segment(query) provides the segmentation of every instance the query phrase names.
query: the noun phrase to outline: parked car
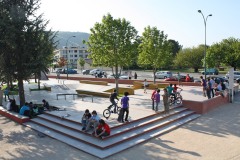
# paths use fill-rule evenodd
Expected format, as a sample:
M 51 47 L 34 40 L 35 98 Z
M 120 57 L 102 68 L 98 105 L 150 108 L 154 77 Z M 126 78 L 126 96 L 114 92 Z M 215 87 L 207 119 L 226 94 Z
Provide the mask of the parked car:
M 178 81 L 178 77 L 177 76 L 174 76 L 164 79 L 164 81 Z M 180 75 L 180 81 L 182 82 L 186 82 L 186 76 Z M 190 77 L 190 82 L 193 82 L 194 80 L 194 78 L 192 77 Z
M 155 73 L 155 78 L 162 79 L 160 78 L 165 79 L 171 77 L 172 77 L 172 72 L 168 71 L 160 71 Z
M 63 68 L 62 73 L 67 74 L 77 74 L 77 71 L 73 69 L 64 69 Z
M 120 75 L 119 79 L 128 79 L 129 78 L 128 75 Z M 110 75 L 108 75 L 107 78 L 112 79 L 114 79 L 114 75 L 112 74 Z
M 215 82 L 215 83 L 226 82 L 227 81 L 228 83 L 228 78 L 219 76 L 209 76 L 211 77 L 207 77 L 207 79 L 210 78 L 214 77 L 213 78 Z
M 240 79 L 240 71 L 234 71 L 234 80 L 238 79 L 239 77 Z M 229 78 L 229 71 L 226 75 L 227 78 Z
M 219 71 L 218 70 L 214 68 L 209 68 L 211 69 L 206 69 L 206 75 L 218 75 L 219 73 Z M 202 71 L 202 74 L 205 75 L 205 71 Z
M 103 71 L 100 69 L 92 69 L 94 70 L 90 70 L 89 74 L 93 75 L 101 73 Z
M 82 74 L 85 75 L 86 75 L 90 74 L 90 70 L 88 69 L 86 70 L 82 70 Z

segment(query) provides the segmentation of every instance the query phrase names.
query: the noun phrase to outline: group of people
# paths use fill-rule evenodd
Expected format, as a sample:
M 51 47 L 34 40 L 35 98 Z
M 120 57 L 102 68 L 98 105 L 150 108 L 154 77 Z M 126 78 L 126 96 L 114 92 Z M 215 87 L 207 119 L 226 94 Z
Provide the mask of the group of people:
M 82 130 L 86 132 L 88 132 L 93 126 L 93 130 L 92 135 L 93 135 L 100 138 L 105 137 L 110 135 L 110 128 L 108 124 L 102 119 L 98 116 L 96 111 L 94 109 L 91 114 L 90 112 L 87 108 L 85 111 L 85 112 L 82 117 Z
M 215 82 L 214 77 L 210 78 L 207 79 L 207 81 L 202 77 L 204 76 L 200 76 L 201 82 L 201 84 L 203 88 L 203 96 L 206 97 L 207 95 L 208 99 L 209 99 L 213 98 L 216 94 L 217 93 L 218 93 L 223 96 L 223 91 L 227 89 L 228 89 L 228 84 L 225 80 L 225 82 L 219 81 L 220 82 Z
M 124 96 L 121 99 L 121 108 L 120 113 L 118 119 L 119 122 L 123 123 L 125 119 L 125 122 L 128 122 L 129 108 L 129 96 L 128 98 L 129 93 L 128 92 L 124 92 Z M 115 100 L 115 99 L 119 101 L 118 97 L 116 96 L 118 96 L 117 91 L 115 88 L 112 94 L 111 92 L 110 99 L 109 97 L 111 104 L 112 105 L 108 107 L 110 107 L 114 106 L 114 113 L 117 113 L 117 104 Z M 125 118 L 124 119 L 125 112 L 126 114 Z
M 176 84 L 174 84 L 174 86 L 171 84 L 169 84 L 169 86 L 163 89 L 163 93 L 162 96 L 164 107 L 164 111 L 165 113 L 169 113 L 169 98 L 172 94 L 176 100 L 176 95 L 178 91 L 178 89 L 182 89 L 179 87 L 178 88 Z M 151 96 L 152 102 L 152 110 L 158 111 L 158 109 L 160 102 L 160 89 L 156 88 L 155 87 L 155 91 L 154 89 Z

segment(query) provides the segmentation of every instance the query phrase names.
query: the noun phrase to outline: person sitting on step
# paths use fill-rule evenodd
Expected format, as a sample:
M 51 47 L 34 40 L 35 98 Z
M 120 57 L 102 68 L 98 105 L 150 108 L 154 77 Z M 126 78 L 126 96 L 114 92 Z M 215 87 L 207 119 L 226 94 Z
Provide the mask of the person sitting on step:
M 108 124 L 106 123 L 104 123 L 106 122 L 102 119 L 99 120 L 99 125 L 98 126 L 95 130 L 95 136 L 101 138 L 101 140 L 103 136 L 106 137 L 104 136 L 109 136 L 110 134 L 110 128 Z
M 83 113 L 81 124 L 82 122 L 82 130 L 85 130 L 87 126 L 87 124 L 90 118 L 91 118 L 91 114 L 88 109 L 86 109 L 84 115 Z
M 92 115 L 87 124 L 87 126 L 85 130 L 86 133 L 90 128 L 92 125 L 94 129 L 94 132 L 99 123 L 100 117 L 98 116 L 96 111 L 94 110 L 92 113 Z

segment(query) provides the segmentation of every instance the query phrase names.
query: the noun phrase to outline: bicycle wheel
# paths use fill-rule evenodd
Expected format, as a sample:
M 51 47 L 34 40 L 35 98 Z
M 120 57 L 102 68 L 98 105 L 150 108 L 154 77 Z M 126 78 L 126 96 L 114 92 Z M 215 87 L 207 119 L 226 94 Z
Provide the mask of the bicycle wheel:
M 182 99 L 179 97 L 176 98 L 176 103 L 179 104 L 183 103 L 182 102 Z
M 117 107 L 117 113 L 119 116 L 121 108 L 121 107 Z
M 174 98 L 175 97 L 171 98 L 173 97 L 170 97 L 169 102 L 169 106 L 171 106 L 175 103 Z
M 103 116 L 107 119 L 110 117 L 111 113 L 111 112 L 109 109 L 105 109 L 103 112 Z

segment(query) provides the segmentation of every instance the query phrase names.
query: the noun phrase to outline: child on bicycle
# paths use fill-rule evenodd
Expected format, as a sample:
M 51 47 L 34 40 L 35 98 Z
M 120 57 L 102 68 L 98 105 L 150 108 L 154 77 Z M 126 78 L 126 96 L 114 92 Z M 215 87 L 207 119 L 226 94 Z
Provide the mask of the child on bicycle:
M 110 102 L 113 103 L 109 106 L 109 110 L 113 105 L 114 107 L 114 113 L 118 112 L 116 110 L 117 105 L 115 101 L 115 99 L 119 100 L 117 96 L 117 92 L 115 88 L 112 94 L 111 92 L 110 98 Z
M 180 92 L 178 92 L 178 89 L 182 90 L 182 88 L 178 87 L 177 88 L 177 84 L 174 84 L 173 91 L 174 95 L 175 94 L 174 98 L 176 101 L 177 94 L 180 94 Z

